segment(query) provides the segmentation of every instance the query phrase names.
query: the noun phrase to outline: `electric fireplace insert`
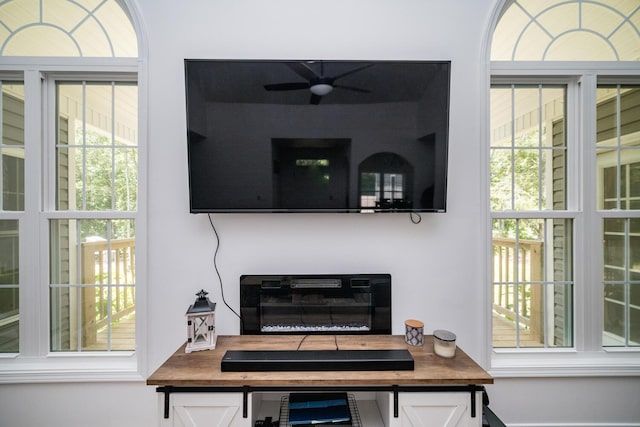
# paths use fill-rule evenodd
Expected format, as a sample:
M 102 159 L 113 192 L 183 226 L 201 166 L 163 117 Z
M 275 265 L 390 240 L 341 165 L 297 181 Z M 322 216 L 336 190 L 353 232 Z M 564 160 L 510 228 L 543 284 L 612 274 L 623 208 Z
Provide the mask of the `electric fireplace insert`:
M 387 274 L 365 274 L 331 275 L 243 275 L 240 279 L 240 296 L 241 334 L 391 334 L 391 276 Z

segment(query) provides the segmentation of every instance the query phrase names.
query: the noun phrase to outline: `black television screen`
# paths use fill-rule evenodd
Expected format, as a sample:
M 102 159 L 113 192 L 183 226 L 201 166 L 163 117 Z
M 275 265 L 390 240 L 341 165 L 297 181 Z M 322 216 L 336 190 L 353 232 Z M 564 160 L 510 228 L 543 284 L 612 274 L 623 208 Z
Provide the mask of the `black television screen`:
M 186 59 L 185 63 L 190 209 L 192 213 L 245 212 L 445 212 L 446 202 L 450 61 L 312 61 L 214 60 Z

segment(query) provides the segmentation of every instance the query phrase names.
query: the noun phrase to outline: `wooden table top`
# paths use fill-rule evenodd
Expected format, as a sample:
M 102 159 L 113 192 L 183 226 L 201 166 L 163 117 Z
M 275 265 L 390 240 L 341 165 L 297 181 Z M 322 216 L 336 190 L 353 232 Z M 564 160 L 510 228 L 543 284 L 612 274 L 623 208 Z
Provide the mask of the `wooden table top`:
M 425 344 L 421 346 L 412 346 L 405 343 L 404 336 L 375 335 L 239 335 L 237 336 L 218 336 L 216 349 L 185 353 L 185 344 L 181 347 L 147 379 L 147 385 L 160 386 L 227 386 L 231 387 L 252 386 L 355 386 L 382 385 L 447 385 L 492 384 L 494 379 L 464 352 L 458 347 L 454 358 L 446 359 L 435 355 L 432 336 L 425 336 Z M 297 350 L 335 350 L 337 345 L 340 350 L 379 349 L 408 349 L 414 359 L 414 370 L 382 371 L 346 371 L 262 372 L 221 372 L 221 360 L 227 350 Z

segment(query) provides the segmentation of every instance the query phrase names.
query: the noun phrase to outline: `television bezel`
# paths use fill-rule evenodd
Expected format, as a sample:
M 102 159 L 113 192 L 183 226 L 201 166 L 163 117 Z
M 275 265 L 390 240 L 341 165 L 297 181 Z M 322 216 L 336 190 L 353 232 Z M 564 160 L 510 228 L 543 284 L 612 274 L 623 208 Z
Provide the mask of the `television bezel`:
M 353 60 L 334 60 L 318 59 L 314 60 L 300 59 L 219 59 L 185 58 L 184 64 L 185 91 L 188 159 L 189 197 L 189 212 L 193 214 L 239 214 L 254 213 L 258 214 L 271 213 L 354 213 L 369 214 L 374 213 L 378 214 L 391 213 L 447 213 L 449 161 L 449 147 L 451 96 L 451 75 L 452 61 L 429 59 L 421 60 L 403 59 L 383 60 L 376 59 L 372 60 L 363 59 Z M 191 155 L 189 146 L 192 138 L 202 138 L 200 136 L 191 132 L 189 128 L 190 114 L 189 110 L 188 77 L 187 67 L 189 62 L 228 62 L 280 63 L 297 62 L 352 63 L 356 64 L 365 63 L 420 63 L 447 64 L 447 86 L 445 124 L 446 131 L 443 142 L 445 146 L 442 162 L 444 166 L 441 189 L 443 193 L 443 206 L 431 208 L 373 208 L 369 207 L 345 208 L 270 208 L 194 208 L 192 194 Z

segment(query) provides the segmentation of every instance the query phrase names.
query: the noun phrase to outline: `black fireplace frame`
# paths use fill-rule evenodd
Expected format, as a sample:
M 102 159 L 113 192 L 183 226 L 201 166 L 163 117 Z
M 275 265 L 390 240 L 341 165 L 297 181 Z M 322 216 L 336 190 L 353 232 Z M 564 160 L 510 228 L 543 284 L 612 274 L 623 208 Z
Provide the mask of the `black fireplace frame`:
M 303 274 L 301 275 L 241 275 L 240 280 L 240 300 L 241 334 L 246 335 L 280 334 L 329 335 L 370 334 L 391 334 L 392 329 L 391 296 L 391 274 Z M 262 319 L 266 314 L 262 312 L 261 299 L 272 298 L 282 301 L 291 300 L 291 306 L 295 308 L 294 298 L 321 297 L 323 305 L 315 305 L 316 314 L 325 310 L 329 313 L 338 307 L 331 305 L 331 301 L 365 300 L 369 304 L 367 314 L 369 320 L 367 330 L 327 329 L 281 330 L 264 330 Z M 339 308 L 344 312 L 346 307 L 342 304 Z M 305 305 L 306 309 L 312 305 Z M 358 310 L 363 310 L 361 306 Z

